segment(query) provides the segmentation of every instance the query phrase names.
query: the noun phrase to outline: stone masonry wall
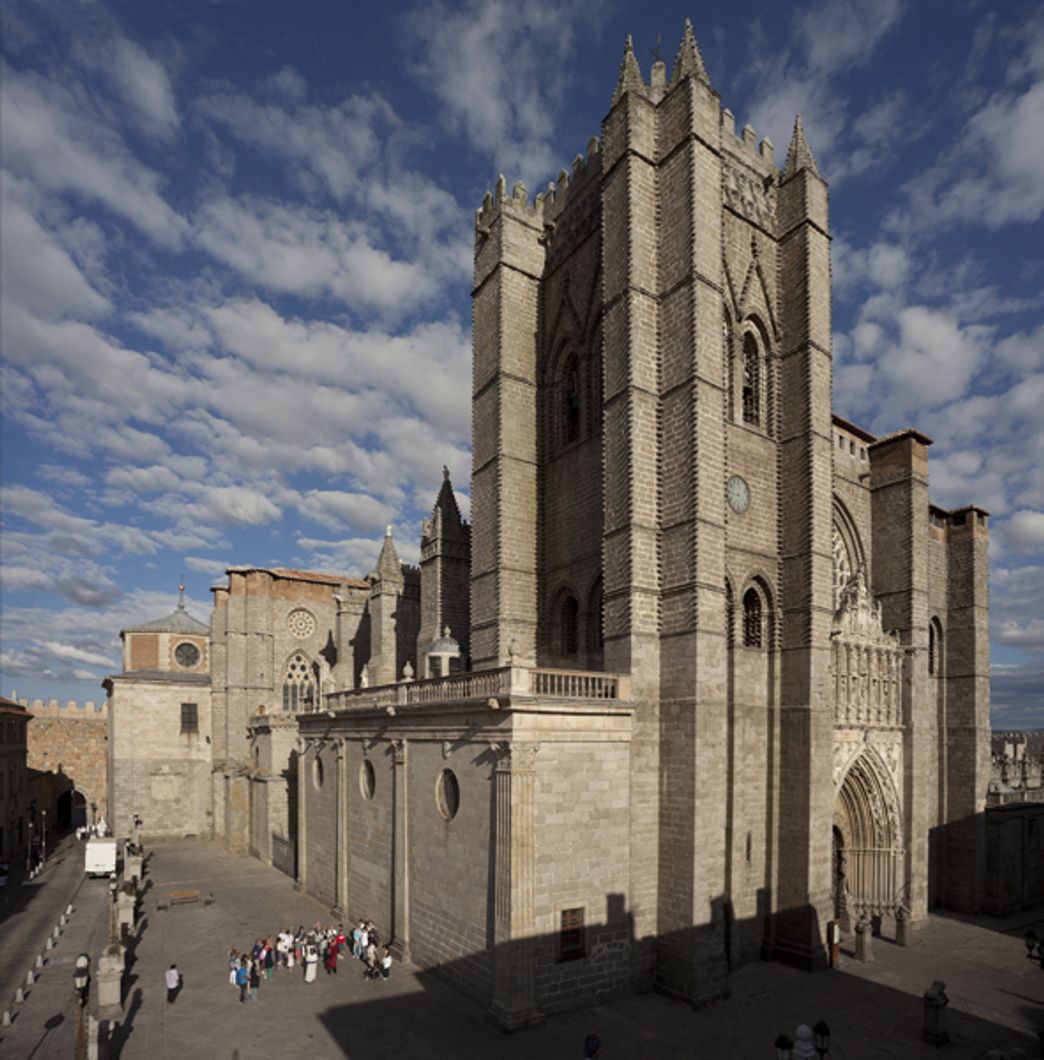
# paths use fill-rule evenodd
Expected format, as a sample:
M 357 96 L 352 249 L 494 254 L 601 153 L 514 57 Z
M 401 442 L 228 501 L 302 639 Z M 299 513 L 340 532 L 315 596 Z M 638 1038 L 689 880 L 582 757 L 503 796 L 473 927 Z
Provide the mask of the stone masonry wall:
M 97 708 L 92 701 L 81 707 L 72 701 L 62 706 L 55 700 L 46 705 L 40 700 L 29 702 L 22 700 L 21 705 L 27 707 L 32 715 L 28 728 L 28 767 L 48 772 L 64 772 L 86 798 L 88 819 L 92 802 L 96 804 L 98 817 L 108 816 L 108 716 L 106 703 Z
M 439 973 L 484 1004 L 492 998 L 492 942 L 489 931 L 492 880 L 490 860 L 491 836 L 492 762 L 487 746 L 455 742 L 447 758 L 436 741 L 409 741 L 408 814 L 411 948 L 414 961 L 424 967 L 438 969 Z M 436 784 L 443 769 L 453 769 L 460 787 L 460 808 L 453 820 L 445 820 L 435 803 Z M 383 833 L 383 813 L 374 806 L 374 833 Z M 442 880 L 446 886 L 430 887 L 431 880 Z

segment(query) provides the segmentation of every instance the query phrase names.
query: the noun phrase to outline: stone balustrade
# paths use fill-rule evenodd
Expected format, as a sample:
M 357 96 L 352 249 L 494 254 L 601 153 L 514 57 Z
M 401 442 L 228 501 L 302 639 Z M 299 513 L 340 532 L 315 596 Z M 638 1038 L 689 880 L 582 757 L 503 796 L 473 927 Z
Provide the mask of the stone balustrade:
M 324 697 L 323 710 L 375 709 L 458 700 L 488 700 L 502 697 L 552 699 L 575 701 L 627 701 L 630 696 L 630 676 L 610 673 L 508 666 L 494 669 L 456 673 L 446 676 L 329 693 Z

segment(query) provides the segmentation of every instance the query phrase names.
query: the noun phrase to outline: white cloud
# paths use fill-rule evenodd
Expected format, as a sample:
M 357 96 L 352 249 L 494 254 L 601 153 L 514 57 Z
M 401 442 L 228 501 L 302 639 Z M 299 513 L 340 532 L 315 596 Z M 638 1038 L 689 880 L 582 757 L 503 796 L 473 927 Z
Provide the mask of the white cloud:
M 184 559 L 185 566 L 192 570 L 199 571 L 205 573 L 218 575 L 223 574 L 233 565 L 233 562 L 228 560 L 216 560 L 193 556 L 186 556 Z
M 869 62 L 875 48 L 900 20 L 903 6 L 901 0 L 828 0 L 804 10 L 797 17 L 798 32 L 803 40 L 806 60 L 815 72 L 832 73 Z
M 341 491 L 311 490 L 301 498 L 298 509 L 301 514 L 315 522 L 330 525 L 337 521 L 343 521 L 350 526 L 366 531 L 386 526 L 393 520 L 394 512 L 389 506 L 368 495 Z
M 329 294 L 352 308 L 373 309 L 399 316 L 432 298 L 439 289 L 439 260 L 399 260 L 375 245 L 361 223 L 343 221 L 333 213 L 262 200 L 225 198 L 206 203 L 195 220 L 195 240 L 214 257 L 239 271 L 244 277 L 271 290 L 311 296 Z
M 133 156 L 113 128 L 82 93 L 77 95 L 74 87 L 62 86 L 37 74 L 19 71 L 8 65 L 0 82 L 0 122 L 5 166 L 17 174 L 32 180 L 38 187 L 56 192 L 69 192 L 100 204 L 129 221 L 149 237 L 166 246 L 179 245 L 187 223 L 162 198 L 160 176 Z
M 856 118 L 850 118 L 850 103 L 839 81 L 854 68 L 870 62 L 879 46 L 904 14 L 902 0 L 825 0 L 797 16 L 794 43 L 752 36 L 747 68 L 755 86 L 749 119 L 760 135 L 767 135 L 784 152 L 790 141 L 795 115 L 800 113 L 821 170 L 835 184 L 843 177 L 872 170 L 889 159 L 905 101 L 901 93 L 893 92 L 868 107 L 863 100 Z M 908 127 L 902 133 L 911 136 Z
M 1007 545 L 1013 552 L 1020 553 L 1044 551 L 1044 511 L 1019 510 L 1012 513 L 1003 525 L 1003 531 Z
M 180 121 L 170 80 L 162 64 L 150 56 L 136 43 L 123 38 L 114 43 L 113 53 L 105 68 L 140 125 L 147 133 L 165 139 L 173 135 L 180 127 Z
M 536 184 L 560 168 L 564 159 L 558 157 L 554 145 L 555 124 L 569 86 L 570 59 L 587 29 L 586 21 L 597 21 L 602 3 L 581 4 L 575 0 L 533 0 L 520 6 L 504 0 L 469 0 L 458 4 L 435 3 L 416 8 L 408 21 L 412 40 L 424 46 L 411 49 L 411 56 L 421 77 L 442 105 L 452 129 L 468 138 L 475 149 L 503 171 Z
M 76 315 L 94 319 L 110 309 L 109 301 L 91 285 L 67 251 L 44 229 L 27 205 L 15 200 L 16 180 L 5 170 L 0 181 L 2 200 L 0 207 L 0 273 L 3 277 L 3 298 L 6 304 L 15 303 L 46 316 Z

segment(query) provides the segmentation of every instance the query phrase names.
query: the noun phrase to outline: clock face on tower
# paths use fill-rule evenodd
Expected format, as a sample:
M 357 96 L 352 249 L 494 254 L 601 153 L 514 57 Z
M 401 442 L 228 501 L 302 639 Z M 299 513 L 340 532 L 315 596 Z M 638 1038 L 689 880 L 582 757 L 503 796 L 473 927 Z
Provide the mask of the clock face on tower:
M 741 476 L 731 476 L 727 483 L 727 496 L 728 502 L 733 511 L 739 514 L 746 512 L 750 503 L 750 490 L 746 481 Z
M 174 653 L 176 662 L 182 667 L 187 668 L 192 668 L 198 664 L 200 657 L 200 653 L 197 646 L 188 642 L 183 642 L 177 645 Z

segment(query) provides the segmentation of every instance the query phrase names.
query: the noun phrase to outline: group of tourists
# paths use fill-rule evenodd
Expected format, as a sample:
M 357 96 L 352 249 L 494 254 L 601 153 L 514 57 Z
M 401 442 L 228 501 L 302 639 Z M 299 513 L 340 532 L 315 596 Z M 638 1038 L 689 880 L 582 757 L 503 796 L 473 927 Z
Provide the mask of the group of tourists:
M 328 976 L 337 974 L 339 962 L 350 956 L 361 962 L 363 978 L 373 981 L 390 978 L 392 959 L 388 945 L 382 944 L 377 931 L 370 920 L 360 920 L 356 927 L 347 933 L 343 925 L 324 928 L 318 922 L 307 932 L 302 924 L 296 930 L 290 927 L 273 935 L 257 939 L 250 950 L 241 952 L 234 947 L 230 948 L 228 955 L 229 984 L 239 987 L 239 1002 L 257 1001 L 261 983 L 271 981 L 274 973 L 302 968 L 305 983 L 314 982 L 320 963 Z

